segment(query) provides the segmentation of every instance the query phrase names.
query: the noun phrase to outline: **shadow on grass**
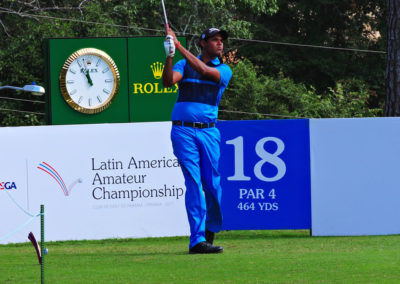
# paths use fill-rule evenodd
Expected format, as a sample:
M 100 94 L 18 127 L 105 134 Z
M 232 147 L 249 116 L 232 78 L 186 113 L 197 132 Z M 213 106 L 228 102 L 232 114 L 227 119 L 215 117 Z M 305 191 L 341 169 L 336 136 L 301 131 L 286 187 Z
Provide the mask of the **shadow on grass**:
M 218 239 L 225 240 L 243 240 L 266 239 L 299 238 L 310 238 L 310 230 L 247 230 L 245 231 L 222 231 L 217 235 Z
M 216 235 L 216 238 L 220 240 L 251 240 L 258 239 L 299 238 L 306 238 L 310 237 L 310 230 L 230 230 L 228 231 L 222 231 Z M 120 244 L 146 244 L 150 243 L 154 245 L 158 243 L 172 242 L 188 242 L 188 236 L 178 236 L 176 237 L 163 237 L 141 238 L 120 238 L 96 240 L 78 240 L 64 241 L 46 242 L 46 246 L 50 246 L 54 247 L 61 246 L 72 245 L 76 247 L 83 246 L 105 244 L 103 245 Z M 0 245 L 0 248 L 13 247 L 17 247 L 32 246 L 28 241 L 27 243 L 23 243 Z M 186 252 L 182 252 L 184 255 Z
M 183 249 L 179 249 L 179 251 L 155 250 L 153 248 L 148 250 L 144 249 L 136 252 L 131 250 L 129 251 L 114 251 L 110 249 L 109 251 L 96 251 L 96 253 L 86 252 L 72 251 L 65 253 L 64 251 L 62 256 L 64 259 L 75 258 L 80 258 L 83 260 L 95 258 L 98 259 L 104 258 L 108 258 L 112 261 L 113 258 L 117 259 L 121 257 L 135 258 L 158 257 L 163 256 L 167 257 L 174 256 L 180 256 L 189 255 L 188 250 Z M 58 258 L 61 254 L 56 254 Z

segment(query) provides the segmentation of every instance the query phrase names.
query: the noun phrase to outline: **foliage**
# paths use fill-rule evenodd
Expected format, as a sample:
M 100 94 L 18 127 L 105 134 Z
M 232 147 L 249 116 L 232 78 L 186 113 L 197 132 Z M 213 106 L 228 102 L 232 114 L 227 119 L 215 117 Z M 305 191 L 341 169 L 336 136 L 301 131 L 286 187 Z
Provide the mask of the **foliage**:
M 385 51 L 386 37 L 386 1 L 381 0 L 377 1 L 358 0 L 346 1 L 285 0 L 279 0 L 279 12 L 269 17 L 256 17 L 252 27 L 255 39 L 278 42 L 330 47 Z M 239 53 L 261 67 L 264 74 L 274 76 L 280 72 L 300 83 L 315 87 L 319 93 L 327 92 L 329 88 L 333 88 L 338 81 L 350 79 L 356 79 L 364 81 L 370 90 L 378 94 L 371 103 L 376 107 L 381 107 L 384 98 L 385 54 L 326 49 L 261 43 L 249 43 L 239 49 Z
M 268 101 L 268 97 L 265 96 L 266 77 L 258 73 L 255 68 L 249 60 L 245 59 L 244 61 L 241 61 L 232 67 L 233 76 L 229 84 L 227 89 L 224 93 L 219 106 L 220 111 L 219 118 L 226 120 L 234 119 L 239 116 L 235 112 L 243 112 L 240 116 L 243 119 L 261 119 L 263 116 L 250 114 L 259 112 L 259 107 L 262 103 L 262 100 Z M 223 112 L 225 111 L 234 111 L 232 112 Z
M 329 92 L 328 96 L 335 111 L 335 117 L 364 117 L 383 116 L 383 108 L 374 108 L 370 106 L 370 102 L 375 96 L 376 98 L 376 93 L 370 90 L 366 87 L 365 83 L 359 80 L 355 79 L 349 79 L 347 80 L 339 81 L 334 88 L 329 88 Z
M 360 92 L 377 95 L 365 97 L 359 94 L 360 99 L 356 100 L 366 107 L 370 106 L 374 109 L 382 105 L 383 91 L 384 61 L 382 55 L 305 48 L 252 43 L 244 41 L 229 40 L 229 50 L 239 49 L 238 55 L 250 59 L 234 67 L 234 77 L 222 104 L 222 108 L 232 107 L 237 111 L 271 113 L 286 115 L 319 117 L 361 115 L 376 115 L 376 111 L 361 111 L 359 104 L 345 113 L 338 111 L 349 106 L 342 102 L 352 98 L 340 98 L 338 83 L 342 82 L 344 96 L 356 96 L 353 92 Z M 228 29 L 232 38 L 260 39 L 309 44 L 383 50 L 385 38 L 385 1 L 354 0 L 350 1 L 279 0 L 196 0 L 192 1 L 165 1 L 170 25 L 177 33 L 188 37 L 188 47 L 194 53 L 198 53 L 197 36 L 207 27 L 214 26 Z M 146 35 L 164 35 L 164 20 L 159 0 L 135 1 L 120 0 L 110 1 L 57 0 L 31 1 L 3 0 L 0 5 L 0 85 L 22 85 L 34 81 L 41 85 L 45 83 L 43 39 L 55 37 L 90 37 Z M 0 125 L 29 125 L 44 124 L 44 115 L 28 114 L 1 110 L 0 115 Z M 0 98 L 1 108 L 44 113 L 43 104 L 9 101 Z M 221 114 L 224 119 L 258 119 L 266 117 L 237 113 Z M 348 83 L 358 81 L 359 89 L 347 92 Z M 13 92 L 3 91 L 0 95 L 13 98 L 22 97 Z M 328 99 L 331 104 L 343 104 L 335 110 L 322 104 Z M 381 31 L 381 37 L 376 40 L 371 38 L 375 31 Z M 44 98 L 29 98 L 24 94 L 25 98 L 44 102 Z
M 254 66 L 249 60 L 246 59 L 232 66 L 233 72 L 233 78 L 222 99 L 220 105 L 220 119 L 232 119 L 237 117 L 237 112 L 246 112 L 241 114 L 241 119 L 259 119 L 271 117 L 272 118 L 306 118 L 341 117 L 368 117 L 381 115 L 381 108 L 370 108 L 369 103 L 375 94 L 369 90 L 362 81 L 355 79 L 348 79 L 339 82 L 325 94 L 318 94 L 314 87 L 309 88 L 304 84 L 300 83 L 296 83 L 291 79 L 286 77 L 281 73 L 275 78 L 264 75 L 260 73 L 260 69 Z
M 40 85 L 44 84 L 45 79 L 44 68 L 43 39 L 54 37 L 83 37 L 149 35 L 164 35 L 164 28 L 161 6 L 159 0 L 141 1 L 65 1 L 61 0 L 22 2 L 24 1 L 4 0 L 0 5 L 0 84 L 14 85 L 18 86 L 35 81 Z M 241 36 L 250 35 L 250 23 L 253 15 L 269 15 L 277 10 L 276 0 L 215 0 L 198 0 L 194 1 L 166 1 L 168 14 L 171 26 L 179 33 L 183 33 L 189 36 L 189 45 L 193 52 L 199 52 L 196 48 L 196 37 L 190 35 L 198 34 L 208 26 L 222 26 Z M 3 111 L 0 112 L 0 125 L 27 125 L 44 123 L 44 115 L 39 116 L 34 120 L 22 113 L 6 111 L 3 109 L 10 109 L 37 112 L 37 106 L 23 103 L 11 103 L 1 100 Z M 2 91 L 1 96 L 11 97 L 15 96 L 14 92 Z M 44 112 L 43 107 L 39 112 Z

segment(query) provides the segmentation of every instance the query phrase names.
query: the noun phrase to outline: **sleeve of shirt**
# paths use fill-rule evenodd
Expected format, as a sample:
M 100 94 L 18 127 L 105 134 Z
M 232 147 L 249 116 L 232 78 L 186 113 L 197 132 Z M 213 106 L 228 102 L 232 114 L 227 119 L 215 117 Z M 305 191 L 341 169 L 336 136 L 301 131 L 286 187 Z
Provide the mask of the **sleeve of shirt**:
M 225 64 L 222 64 L 217 67 L 217 68 L 220 73 L 220 77 L 221 76 L 219 84 L 224 87 L 226 88 L 227 87 L 230 80 L 232 76 L 232 72 L 229 66 Z
M 181 73 L 182 77 L 184 74 L 184 70 L 186 63 L 186 59 L 182 59 L 178 61 L 174 66 L 172 70 Z

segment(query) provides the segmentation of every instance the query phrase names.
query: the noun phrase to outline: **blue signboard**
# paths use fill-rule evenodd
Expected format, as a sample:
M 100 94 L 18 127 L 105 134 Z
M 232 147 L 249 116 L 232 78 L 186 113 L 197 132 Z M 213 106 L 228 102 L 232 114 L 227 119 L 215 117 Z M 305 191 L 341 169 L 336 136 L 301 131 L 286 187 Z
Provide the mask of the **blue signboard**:
M 310 160 L 309 133 L 309 120 L 264 120 L 262 121 L 221 121 L 217 123 L 221 133 L 221 157 L 220 161 L 221 183 L 223 189 L 222 206 L 224 221 L 223 230 L 276 229 L 311 229 Z

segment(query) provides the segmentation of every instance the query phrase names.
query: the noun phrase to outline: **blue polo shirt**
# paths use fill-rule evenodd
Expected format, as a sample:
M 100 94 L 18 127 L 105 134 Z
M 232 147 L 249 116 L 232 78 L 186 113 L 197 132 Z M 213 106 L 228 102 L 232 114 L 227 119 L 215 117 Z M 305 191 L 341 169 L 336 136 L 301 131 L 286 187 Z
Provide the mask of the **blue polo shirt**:
M 229 66 L 220 62 L 219 58 L 216 58 L 207 63 L 208 66 L 216 68 L 220 73 L 220 81 L 217 83 L 213 82 L 196 72 L 185 59 L 179 61 L 174 65 L 173 70 L 182 74 L 182 79 L 178 84 L 179 88 L 177 101 L 172 112 L 172 120 L 178 120 L 192 122 L 204 122 L 208 123 L 217 121 L 218 111 L 218 105 L 223 93 L 227 86 L 232 76 L 232 72 Z

